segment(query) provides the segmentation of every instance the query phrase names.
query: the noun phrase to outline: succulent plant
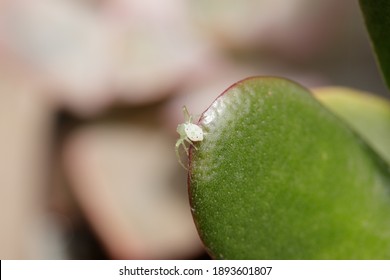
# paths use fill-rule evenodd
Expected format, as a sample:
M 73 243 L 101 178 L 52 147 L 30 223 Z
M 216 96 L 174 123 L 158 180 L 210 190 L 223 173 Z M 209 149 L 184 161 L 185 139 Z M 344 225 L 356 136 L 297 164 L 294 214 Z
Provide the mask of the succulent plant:
M 189 156 L 189 172 L 188 179 L 191 209 L 200 236 L 210 254 L 216 259 L 390 259 L 390 101 L 351 89 L 335 88 L 315 90 L 315 94 L 292 81 L 275 77 L 252 77 L 234 84 L 219 96 L 202 115 L 197 125 L 203 130 L 204 140 L 191 144 Z M 390 10 L 390 4 L 386 1 L 371 1 L 361 0 L 361 5 L 385 78 L 390 82 L 390 71 L 386 70 L 390 62 L 390 40 L 388 34 L 390 19 L 387 15 Z

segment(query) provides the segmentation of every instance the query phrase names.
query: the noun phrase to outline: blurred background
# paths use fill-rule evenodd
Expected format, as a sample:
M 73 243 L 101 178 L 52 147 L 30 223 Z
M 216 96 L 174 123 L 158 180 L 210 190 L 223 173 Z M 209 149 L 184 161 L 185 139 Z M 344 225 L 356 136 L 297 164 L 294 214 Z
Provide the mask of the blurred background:
M 236 81 L 253 75 L 281 76 L 294 80 L 307 87 L 334 85 L 351 87 L 383 95 L 386 91 L 375 64 L 363 23 L 357 0 L 158 0 L 0 0 L 0 259 L 207 259 L 193 223 L 187 196 L 186 171 L 179 166 L 175 157 L 176 126 L 183 121 L 182 106 L 186 105 L 192 114 L 199 116 L 220 93 Z

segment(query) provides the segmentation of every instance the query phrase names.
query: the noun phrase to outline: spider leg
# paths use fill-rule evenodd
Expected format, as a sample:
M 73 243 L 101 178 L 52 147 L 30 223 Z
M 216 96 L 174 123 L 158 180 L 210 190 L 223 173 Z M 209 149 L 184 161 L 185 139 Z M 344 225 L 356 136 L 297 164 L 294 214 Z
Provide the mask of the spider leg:
M 184 142 L 183 143 L 183 147 L 188 157 L 189 152 L 189 148 L 186 146 Z
M 191 123 L 192 119 L 192 116 L 190 115 L 186 106 L 183 106 L 183 112 L 186 123 Z
M 196 151 L 197 149 L 197 148 L 192 141 L 186 138 L 184 140 L 188 142 L 186 143 L 188 143 L 195 148 Z M 188 151 L 187 152 L 188 154 Z
M 175 148 L 176 156 L 179 163 L 184 169 L 188 170 L 188 169 L 183 163 L 181 159 L 180 152 L 179 150 L 181 145 L 183 146 L 188 156 L 188 149 L 185 145 L 183 139 L 179 139 L 176 143 Z

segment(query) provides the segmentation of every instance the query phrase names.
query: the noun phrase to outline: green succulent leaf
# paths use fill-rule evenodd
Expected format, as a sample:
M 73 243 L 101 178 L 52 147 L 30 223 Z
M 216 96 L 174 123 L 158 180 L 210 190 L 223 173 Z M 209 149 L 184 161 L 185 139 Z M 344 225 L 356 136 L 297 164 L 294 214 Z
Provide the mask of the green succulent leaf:
M 205 132 L 204 140 L 197 143 L 190 153 L 189 189 L 191 208 L 200 236 L 211 255 L 219 259 L 390 259 L 390 178 L 388 165 L 355 133 L 342 121 L 323 106 L 304 88 L 287 80 L 276 78 L 251 78 L 235 84 L 218 97 L 203 114 L 198 124 Z
M 388 88 L 390 88 L 390 1 L 386 0 L 360 0 L 360 4 L 365 20 L 366 25 L 375 51 L 377 56 L 378 61 Z
M 348 88 L 340 87 L 326 87 L 312 90 L 318 100 L 330 110 L 349 124 L 361 137 L 365 139 L 368 144 L 385 160 L 390 164 L 390 101 L 370 93 L 360 91 Z

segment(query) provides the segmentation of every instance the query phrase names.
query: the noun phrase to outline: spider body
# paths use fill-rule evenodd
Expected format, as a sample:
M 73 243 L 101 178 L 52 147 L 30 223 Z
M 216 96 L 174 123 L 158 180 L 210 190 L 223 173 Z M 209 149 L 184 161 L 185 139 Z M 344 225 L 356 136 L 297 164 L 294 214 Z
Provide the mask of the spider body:
M 179 138 L 176 143 L 175 148 L 177 158 L 180 165 L 187 169 L 184 165 L 181 160 L 180 154 L 179 152 L 180 146 L 184 146 L 183 147 L 185 151 L 188 156 L 188 148 L 186 145 L 186 143 L 193 146 L 193 142 L 197 142 L 202 141 L 204 137 L 204 133 L 201 127 L 193 123 L 192 122 L 192 117 L 188 112 L 187 108 L 184 105 L 183 110 L 183 112 L 185 120 L 185 122 L 181 124 L 178 125 L 177 130 L 178 134 L 180 135 Z M 194 148 L 196 149 L 195 145 Z

